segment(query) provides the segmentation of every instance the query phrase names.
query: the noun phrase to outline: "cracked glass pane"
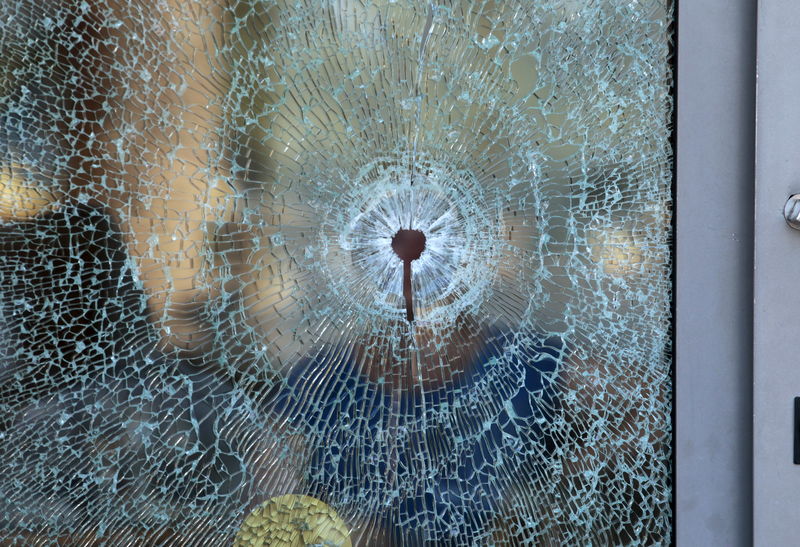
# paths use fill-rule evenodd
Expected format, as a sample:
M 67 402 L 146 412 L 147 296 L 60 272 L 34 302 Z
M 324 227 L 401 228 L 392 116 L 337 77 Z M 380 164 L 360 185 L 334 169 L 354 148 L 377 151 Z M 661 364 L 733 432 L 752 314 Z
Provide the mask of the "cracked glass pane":
M 671 221 L 672 7 L 670 0 L 441 0 L 5 0 L 0 5 L 0 539 L 2 545 L 593 545 L 669 544 L 671 537 L 670 225 Z

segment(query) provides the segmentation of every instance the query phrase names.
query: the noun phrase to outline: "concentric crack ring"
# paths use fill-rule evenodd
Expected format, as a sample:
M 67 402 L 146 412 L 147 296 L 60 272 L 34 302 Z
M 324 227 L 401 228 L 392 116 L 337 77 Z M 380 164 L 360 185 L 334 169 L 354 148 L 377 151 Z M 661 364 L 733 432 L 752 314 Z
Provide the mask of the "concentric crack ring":
M 389 319 L 402 318 L 404 314 L 403 291 L 403 263 L 392 249 L 391 239 L 401 229 L 419 230 L 426 236 L 425 251 L 414 263 L 413 285 L 415 316 L 421 323 L 430 325 L 451 322 L 463 311 L 479 306 L 488 293 L 496 271 L 494 256 L 498 248 L 501 223 L 470 173 L 439 162 L 417 160 L 411 169 L 406 157 L 396 161 L 379 160 L 363 169 L 353 191 L 343 196 L 340 202 L 328 205 L 320 232 L 320 248 L 324 257 L 323 266 L 332 294 L 340 295 L 342 307 L 353 311 L 372 322 L 378 317 Z

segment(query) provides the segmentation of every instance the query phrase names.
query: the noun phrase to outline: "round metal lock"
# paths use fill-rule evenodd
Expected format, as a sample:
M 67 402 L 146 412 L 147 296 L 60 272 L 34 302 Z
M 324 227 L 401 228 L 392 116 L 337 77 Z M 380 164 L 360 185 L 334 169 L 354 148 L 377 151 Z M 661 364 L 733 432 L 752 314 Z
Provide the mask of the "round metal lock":
M 800 194 L 791 195 L 784 206 L 784 217 L 788 225 L 794 229 L 800 230 Z

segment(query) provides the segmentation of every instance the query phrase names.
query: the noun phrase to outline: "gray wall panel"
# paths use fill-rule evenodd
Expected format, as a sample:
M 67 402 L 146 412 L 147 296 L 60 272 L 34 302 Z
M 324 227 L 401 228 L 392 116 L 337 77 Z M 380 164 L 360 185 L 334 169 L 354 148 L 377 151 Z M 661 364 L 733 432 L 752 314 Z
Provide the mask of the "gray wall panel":
M 796 288 L 800 275 L 800 233 L 787 227 L 782 217 L 783 205 L 790 194 L 800 192 L 800 161 L 797 150 L 800 140 L 800 64 L 797 59 L 800 48 L 800 4 L 795 0 L 762 0 L 759 4 L 758 33 L 758 103 L 757 107 L 756 204 L 754 370 L 755 423 L 754 446 L 754 524 L 755 544 L 761 546 L 795 546 L 800 544 L 800 512 L 796 504 L 800 490 L 800 466 L 793 465 L 793 398 L 800 395 L 800 368 L 798 361 L 797 340 L 800 333 L 800 291 Z

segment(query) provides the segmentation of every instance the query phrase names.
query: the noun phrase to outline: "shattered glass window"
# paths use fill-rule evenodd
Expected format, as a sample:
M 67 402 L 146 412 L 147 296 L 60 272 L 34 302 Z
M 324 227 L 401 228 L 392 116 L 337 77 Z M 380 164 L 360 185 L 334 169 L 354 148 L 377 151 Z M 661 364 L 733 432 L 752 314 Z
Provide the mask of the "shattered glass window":
M 670 221 L 671 217 L 671 4 L 670 0 L 4 0 L 0 5 L 0 543 L 4 545 L 667 545 L 671 539 Z

